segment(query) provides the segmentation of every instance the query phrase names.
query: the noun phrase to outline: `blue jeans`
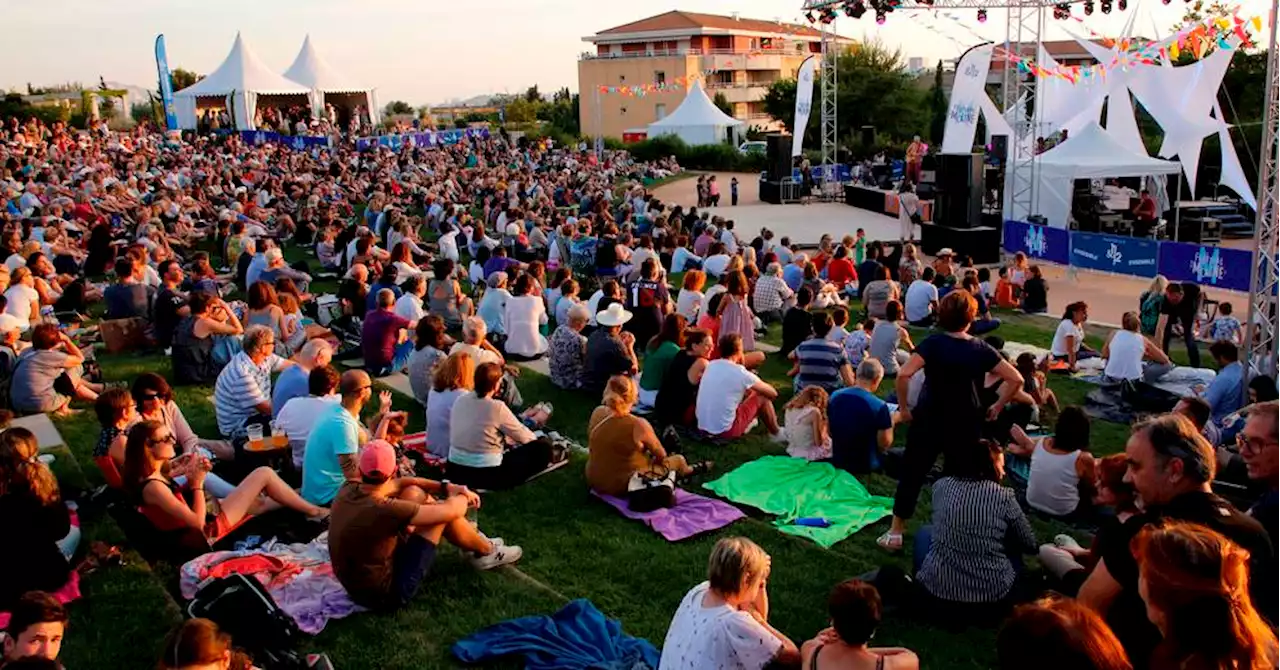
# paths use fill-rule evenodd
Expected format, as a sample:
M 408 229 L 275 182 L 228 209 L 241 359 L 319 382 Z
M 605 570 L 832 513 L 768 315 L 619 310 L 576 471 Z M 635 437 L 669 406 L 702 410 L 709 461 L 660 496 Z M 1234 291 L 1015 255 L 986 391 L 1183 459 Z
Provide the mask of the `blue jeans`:
M 969 328 L 968 333 L 972 336 L 976 337 L 996 330 L 1001 324 L 1001 320 L 997 318 L 983 319 L 972 322 Z
M 380 377 L 403 371 L 406 367 L 409 359 L 414 350 L 414 343 L 411 339 L 406 341 L 396 346 L 393 359 L 390 365 L 379 368 L 369 368 L 370 374 L 375 377 Z

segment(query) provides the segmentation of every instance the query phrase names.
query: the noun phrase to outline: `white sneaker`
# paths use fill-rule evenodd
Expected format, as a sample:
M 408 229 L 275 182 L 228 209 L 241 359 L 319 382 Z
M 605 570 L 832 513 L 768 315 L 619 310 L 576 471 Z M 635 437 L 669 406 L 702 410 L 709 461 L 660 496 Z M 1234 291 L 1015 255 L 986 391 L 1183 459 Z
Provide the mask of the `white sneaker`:
M 1072 536 L 1064 534 L 1059 534 L 1054 537 L 1054 544 L 1065 550 L 1072 551 L 1082 551 L 1083 549 L 1079 544 Z
M 770 435 L 770 440 L 775 443 L 779 443 L 784 444 L 788 442 L 785 432 L 780 430 L 778 433 Z
M 479 570 L 488 570 L 517 562 L 522 556 L 522 549 L 518 546 L 499 545 L 495 542 L 495 550 L 488 554 L 471 558 L 471 565 Z

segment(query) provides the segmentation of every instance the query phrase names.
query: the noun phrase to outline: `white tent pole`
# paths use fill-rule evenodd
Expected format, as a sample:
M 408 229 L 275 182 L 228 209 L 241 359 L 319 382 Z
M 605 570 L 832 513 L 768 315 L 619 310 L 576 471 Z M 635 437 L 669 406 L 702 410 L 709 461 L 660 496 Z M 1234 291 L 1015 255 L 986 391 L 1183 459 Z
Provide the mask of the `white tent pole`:
M 1174 205 L 1175 216 L 1174 221 L 1173 241 L 1177 242 L 1179 233 L 1181 209 L 1180 205 L 1182 193 L 1182 185 L 1183 181 L 1180 174 L 1178 175 L 1177 182 L 1176 199 Z

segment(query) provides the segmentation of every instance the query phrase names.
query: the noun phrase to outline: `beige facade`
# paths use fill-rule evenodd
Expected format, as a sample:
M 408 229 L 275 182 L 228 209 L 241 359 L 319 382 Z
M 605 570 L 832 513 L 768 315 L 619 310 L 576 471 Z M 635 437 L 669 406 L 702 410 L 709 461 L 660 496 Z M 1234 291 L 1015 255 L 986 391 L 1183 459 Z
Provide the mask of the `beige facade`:
M 590 136 L 622 137 L 625 132 L 643 132 L 648 125 L 676 109 L 685 98 L 684 89 L 647 91 L 642 95 L 600 91 L 600 87 L 625 87 L 670 84 L 697 76 L 711 98 L 721 93 L 732 108 L 732 115 L 752 126 L 773 129 L 779 124 L 764 111 L 763 100 L 772 82 L 794 77 L 805 58 L 820 54 L 820 34 L 809 27 L 756 20 L 678 12 L 670 12 L 582 38 L 594 46 L 579 59 L 580 121 L 583 133 Z

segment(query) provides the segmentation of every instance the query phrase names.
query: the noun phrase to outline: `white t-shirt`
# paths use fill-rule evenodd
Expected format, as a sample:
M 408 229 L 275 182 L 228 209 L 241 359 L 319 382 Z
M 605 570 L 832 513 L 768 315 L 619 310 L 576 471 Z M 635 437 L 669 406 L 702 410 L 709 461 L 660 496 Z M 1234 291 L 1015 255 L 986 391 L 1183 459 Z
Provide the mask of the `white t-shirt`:
M 1051 348 L 1051 352 L 1053 356 L 1066 356 L 1070 353 L 1067 349 L 1066 337 L 1070 336 L 1075 338 L 1074 345 L 1074 350 L 1078 351 L 1084 339 L 1084 333 L 1082 327 L 1076 324 L 1071 319 L 1063 319 L 1059 324 L 1055 332 Z
M 587 306 L 590 314 L 589 324 L 592 326 L 597 326 L 597 312 L 599 304 L 604 297 L 601 290 L 597 289 L 590 297 L 587 302 Z
M 396 300 L 394 309 L 395 313 L 405 319 L 412 322 L 418 321 L 426 315 L 422 305 L 422 299 L 418 296 L 411 293 L 406 293 Z
M 747 613 L 727 605 L 704 607 L 703 600 L 709 590 L 709 582 L 703 582 L 687 593 L 672 619 L 663 646 L 659 670 L 703 670 L 707 668 L 751 670 L 761 670 L 773 660 L 781 647 L 782 642 Z
M 1124 330 L 1120 330 L 1115 333 L 1109 344 L 1109 356 L 1103 374 L 1114 379 L 1134 380 L 1142 378 L 1143 372 L 1143 366 L 1142 362 L 1145 354 L 1145 343 L 1144 338 L 1141 334 Z
M 931 283 L 918 278 L 908 287 L 905 300 L 905 309 L 906 317 L 909 322 L 915 322 L 926 318 L 929 314 L 929 303 L 938 300 L 938 292 L 936 287 Z
M 720 277 L 725 271 L 731 260 L 730 256 L 726 254 L 719 254 L 708 257 L 703 264 L 703 270 L 710 275 L 716 277 Z
M 741 365 L 724 359 L 718 359 L 708 363 L 703 377 L 700 383 L 696 403 L 696 415 L 698 428 L 713 435 L 721 434 L 731 429 L 735 420 L 738 407 L 742 402 L 748 389 L 760 381 L 759 377 Z
M 437 241 L 438 248 L 442 257 L 453 261 L 457 263 L 459 259 L 459 252 L 457 242 L 458 230 L 453 230 L 440 236 Z
M 292 456 L 295 466 L 301 469 L 305 453 L 305 444 L 315 423 L 322 414 L 324 408 L 340 401 L 342 396 L 336 394 L 324 397 L 304 396 L 292 398 L 286 402 L 276 417 L 275 422 L 288 436 L 293 450 Z
M 21 283 L 12 285 L 5 291 L 4 295 L 7 301 L 5 313 L 13 316 L 23 323 L 25 330 L 33 315 L 31 307 L 32 301 L 38 301 L 39 295 L 34 288 Z
M 487 363 L 500 363 L 499 358 L 490 350 L 471 344 L 459 341 L 450 348 L 449 354 L 453 354 L 462 351 L 470 354 L 477 367 L 482 364 Z
M 733 231 L 729 230 L 724 230 L 720 236 L 720 241 L 725 247 L 726 253 L 731 254 L 736 254 L 738 251 L 738 246 L 736 237 Z

